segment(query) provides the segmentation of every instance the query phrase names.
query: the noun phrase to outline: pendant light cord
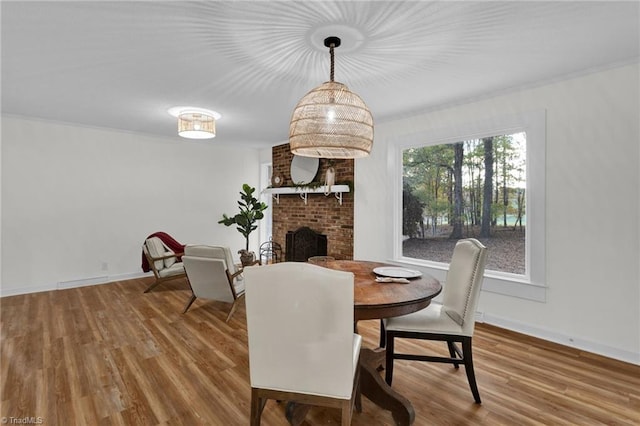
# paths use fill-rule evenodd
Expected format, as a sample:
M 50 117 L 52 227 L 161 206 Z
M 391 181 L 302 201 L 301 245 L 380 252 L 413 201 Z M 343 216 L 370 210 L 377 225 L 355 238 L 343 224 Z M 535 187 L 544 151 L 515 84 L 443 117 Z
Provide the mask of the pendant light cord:
M 332 42 L 330 45 L 330 59 L 331 63 L 330 68 L 330 81 L 333 82 L 334 82 L 334 45 Z

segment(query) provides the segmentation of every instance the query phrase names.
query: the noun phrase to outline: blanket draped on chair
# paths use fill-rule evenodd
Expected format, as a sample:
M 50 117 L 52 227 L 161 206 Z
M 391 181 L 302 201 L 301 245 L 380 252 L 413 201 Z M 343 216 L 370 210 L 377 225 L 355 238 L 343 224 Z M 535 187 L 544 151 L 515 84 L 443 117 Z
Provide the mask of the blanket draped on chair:
M 145 241 L 149 238 L 153 237 L 157 237 L 161 239 L 163 243 L 173 251 L 177 253 L 183 253 L 184 251 L 185 245 L 180 243 L 168 234 L 164 232 L 156 232 L 146 237 Z M 144 272 L 148 272 L 151 270 L 148 262 L 146 257 L 142 251 L 142 262 L 141 267 Z M 178 256 L 178 261 L 181 261 L 181 256 Z

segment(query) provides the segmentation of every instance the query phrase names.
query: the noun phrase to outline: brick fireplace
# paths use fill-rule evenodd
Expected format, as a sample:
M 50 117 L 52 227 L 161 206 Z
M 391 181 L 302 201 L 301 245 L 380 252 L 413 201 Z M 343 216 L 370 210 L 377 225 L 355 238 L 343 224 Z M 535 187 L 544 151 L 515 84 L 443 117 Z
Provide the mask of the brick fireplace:
M 327 255 L 340 259 L 353 259 L 353 192 L 342 193 L 342 206 L 333 194 L 326 196 L 322 194 L 308 194 L 307 205 L 298 194 L 280 195 L 278 204 L 274 199 L 272 204 L 272 225 L 273 241 L 278 243 L 285 248 L 287 232 L 296 230 L 302 227 L 308 227 L 317 233 L 327 235 Z M 290 165 L 294 155 L 290 153 L 289 143 L 272 147 L 272 159 L 273 173 L 279 173 L 284 179 L 283 186 L 293 186 L 290 175 Z M 353 188 L 354 176 L 354 160 L 333 160 L 333 166 L 336 172 L 336 184 L 344 184 L 349 183 Z M 324 182 L 325 172 L 329 165 L 327 159 L 320 159 L 318 172 L 313 182 Z

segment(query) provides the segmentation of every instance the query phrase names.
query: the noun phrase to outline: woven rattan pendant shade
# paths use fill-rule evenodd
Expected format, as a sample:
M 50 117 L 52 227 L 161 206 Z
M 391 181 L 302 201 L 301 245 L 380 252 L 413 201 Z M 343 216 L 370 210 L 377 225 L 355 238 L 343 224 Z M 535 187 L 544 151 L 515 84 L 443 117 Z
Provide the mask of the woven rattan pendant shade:
M 358 95 L 350 91 L 345 84 L 333 81 L 333 45 L 331 45 L 331 56 L 332 60 L 331 75 L 331 81 L 326 82 L 307 93 L 299 102 L 293 112 L 290 124 L 289 135 L 290 151 L 296 155 L 311 157 L 334 158 L 358 158 L 366 156 L 370 153 L 373 142 L 373 121 L 371 113 L 366 105 Z

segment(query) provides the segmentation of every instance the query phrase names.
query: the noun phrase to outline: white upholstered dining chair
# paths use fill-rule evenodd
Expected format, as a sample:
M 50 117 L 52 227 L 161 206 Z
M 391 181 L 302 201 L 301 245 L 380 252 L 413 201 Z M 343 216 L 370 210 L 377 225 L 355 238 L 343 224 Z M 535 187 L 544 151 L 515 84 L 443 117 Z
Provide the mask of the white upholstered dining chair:
M 395 359 L 436 362 L 453 364 L 458 369 L 460 364 L 464 364 L 467 377 L 475 402 L 480 405 L 481 401 L 475 377 L 472 354 L 472 339 L 475 322 L 475 314 L 481 288 L 488 250 L 478 240 L 470 238 L 457 241 L 443 288 L 443 305 L 432 305 L 422 310 L 408 315 L 382 320 L 381 342 L 386 348 L 386 382 L 391 385 Z M 395 338 L 446 341 L 450 357 L 441 357 L 418 354 L 404 354 L 395 352 Z M 462 350 L 456 344 L 461 342 Z
M 251 425 L 259 425 L 262 412 L 267 400 L 272 399 L 341 409 L 341 424 L 345 426 L 350 424 L 354 404 L 359 396 L 358 388 L 359 374 L 358 362 L 362 337 L 353 333 L 354 321 L 354 275 L 349 272 L 332 270 L 308 263 L 286 262 L 262 266 L 244 268 L 251 386 Z
M 230 248 L 222 246 L 198 245 L 187 245 L 182 260 L 192 292 L 192 296 L 185 306 L 183 313 L 186 313 L 197 297 L 225 302 L 232 304 L 226 319 L 227 323 L 235 311 L 238 303 L 244 295 L 244 283 L 241 277 L 242 270 L 237 268 L 233 261 Z

